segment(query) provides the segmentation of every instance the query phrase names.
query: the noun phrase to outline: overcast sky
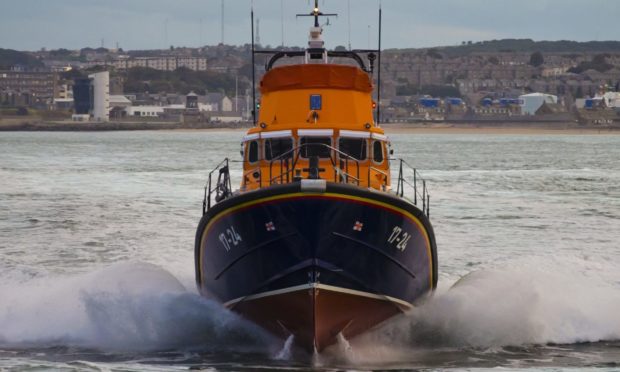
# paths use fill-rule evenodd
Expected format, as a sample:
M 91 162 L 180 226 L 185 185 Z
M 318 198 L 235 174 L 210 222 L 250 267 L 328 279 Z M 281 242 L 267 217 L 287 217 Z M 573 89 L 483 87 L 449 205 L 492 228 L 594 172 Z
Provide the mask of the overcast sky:
M 221 39 L 221 0 L 0 0 L 0 48 L 24 50 L 37 50 L 43 47 L 75 49 L 88 46 L 95 47 L 115 47 L 117 42 L 123 49 L 150 49 L 165 48 L 171 45 L 192 47 L 217 44 Z M 463 41 L 478 41 L 505 38 L 530 38 L 536 40 L 620 40 L 620 0 L 383 0 L 383 47 L 391 48 L 422 47 L 459 44 Z M 322 12 L 339 13 L 338 18 L 331 18 L 325 32 L 325 38 L 329 47 L 348 44 L 350 39 L 353 48 L 376 47 L 378 0 L 320 0 Z M 295 13 L 308 13 L 311 8 L 310 0 L 254 0 L 255 17 L 260 20 L 260 40 L 263 45 L 305 45 L 310 18 L 295 18 Z M 225 44 L 240 44 L 250 42 L 250 0 L 225 0 Z

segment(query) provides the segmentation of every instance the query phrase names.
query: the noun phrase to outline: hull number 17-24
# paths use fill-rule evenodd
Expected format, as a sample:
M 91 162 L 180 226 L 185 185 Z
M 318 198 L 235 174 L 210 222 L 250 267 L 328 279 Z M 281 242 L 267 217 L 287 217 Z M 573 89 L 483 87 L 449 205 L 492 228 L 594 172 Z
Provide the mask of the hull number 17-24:
M 241 236 L 236 232 L 233 226 L 229 226 L 224 232 L 220 233 L 218 237 L 220 241 L 224 247 L 226 251 L 230 251 L 233 246 L 237 246 L 242 240 Z
M 395 226 L 392 231 L 391 235 L 388 237 L 387 242 L 393 245 L 395 244 L 397 249 L 403 252 L 406 248 L 409 240 L 410 240 L 411 236 L 408 232 L 404 231 L 401 227 Z

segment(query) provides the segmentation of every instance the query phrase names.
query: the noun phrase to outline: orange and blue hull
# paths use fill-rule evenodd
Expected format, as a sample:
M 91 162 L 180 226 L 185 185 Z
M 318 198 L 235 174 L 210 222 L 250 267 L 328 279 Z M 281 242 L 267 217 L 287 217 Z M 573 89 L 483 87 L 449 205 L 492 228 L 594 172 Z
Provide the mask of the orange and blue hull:
M 320 350 L 336 341 L 338 333 L 352 337 L 413 306 L 415 302 L 435 288 L 437 281 L 437 259 L 435 239 L 431 224 L 423 212 L 406 200 L 390 194 L 342 184 L 326 183 L 322 189 L 305 189 L 302 181 L 239 194 L 224 200 L 209 209 L 200 222 L 196 238 L 196 280 L 201 294 L 222 302 L 228 307 L 276 334 L 286 337 L 292 334 L 296 344 L 308 350 Z

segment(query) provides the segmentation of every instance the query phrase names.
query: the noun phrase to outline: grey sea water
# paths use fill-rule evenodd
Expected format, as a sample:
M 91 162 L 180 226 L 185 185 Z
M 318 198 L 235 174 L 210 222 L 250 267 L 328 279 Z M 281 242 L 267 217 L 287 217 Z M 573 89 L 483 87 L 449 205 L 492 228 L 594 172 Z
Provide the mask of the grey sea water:
M 620 370 L 620 135 L 427 135 L 399 134 L 391 136 L 396 154 L 416 165 L 428 181 L 431 194 L 431 217 L 438 240 L 440 287 L 434 297 L 411 313 L 403 315 L 353 340 L 344 340 L 314 359 L 283 347 L 284 343 L 196 294 L 194 286 L 193 245 L 195 229 L 201 214 L 202 189 L 207 172 L 225 156 L 238 160 L 241 132 L 116 132 L 108 133 L 1 133 L 0 138 L 0 370 L 57 370 L 122 371 L 145 370 L 348 369 L 515 369 L 570 370 L 576 368 Z

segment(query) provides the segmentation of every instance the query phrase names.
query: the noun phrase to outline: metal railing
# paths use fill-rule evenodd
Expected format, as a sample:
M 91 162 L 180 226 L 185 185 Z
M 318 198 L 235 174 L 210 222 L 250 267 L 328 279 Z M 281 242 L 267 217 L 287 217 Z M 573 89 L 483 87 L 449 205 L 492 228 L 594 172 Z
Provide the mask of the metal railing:
M 412 188 L 413 192 L 413 202 L 417 207 L 419 202 L 421 199 L 422 209 L 423 213 L 428 217 L 430 217 L 430 196 L 426 184 L 426 180 L 423 179 L 417 169 L 408 164 L 405 160 L 399 158 L 395 159 L 391 159 L 399 162 L 397 182 L 396 193 L 398 196 L 403 197 L 405 193 L 405 184 Z M 409 179 L 405 173 L 408 170 L 411 175 Z M 419 186 L 421 183 L 421 191 Z
M 231 195 L 232 195 L 232 189 L 229 166 L 229 159 L 226 158 L 216 166 L 208 175 L 208 181 L 204 189 L 203 210 L 203 216 L 211 206 L 212 195 L 215 194 L 215 201 L 218 202 L 225 199 Z M 217 182 L 212 182 L 213 176 L 218 171 Z
M 371 187 L 373 175 L 381 175 L 381 183 L 385 190 L 390 177 L 389 173 L 370 165 L 368 167 L 368 175 L 365 186 L 360 178 L 360 160 L 353 157 L 327 144 L 304 144 L 293 148 L 269 161 L 269 172 L 268 185 L 287 183 L 299 180 L 303 178 L 321 178 L 319 174 L 326 170 L 319 167 L 318 156 L 312 157 L 303 157 L 301 150 L 306 147 L 323 148 L 329 150 L 330 154 L 328 158 L 334 174 L 334 182 Z M 430 198 L 425 179 L 423 179 L 418 170 L 401 158 L 391 159 L 391 161 L 398 161 L 398 165 L 395 194 L 404 198 L 406 186 L 413 191 L 412 203 L 421 208 L 424 214 L 430 218 Z M 218 202 L 232 195 L 232 190 L 229 166 L 229 159 L 226 158 L 208 174 L 208 181 L 204 189 L 203 214 L 211 207 L 212 196 Z M 254 177 L 258 183 L 259 187 L 263 187 L 263 179 L 261 167 L 257 166 L 243 173 L 243 186 L 246 187 L 248 175 Z M 301 158 L 310 164 L 305 168 L 298 167 Z M 274 176 L 274 165 L 280 165 L 276 171 Z M 307 177 L 302 177 L 302 172 L 307 173 Z M 217 172 L 217 180 L 212 179 Z
M 302 149 L 311 148 L 323 148 L 329 150 L 330 154 L 330 164 L 334 172 L 334 182 L 339 183 L 350 183 L 360 186 L 360 160 L 357 159 L 327 144 L 308 143 L 297 146 L 270 160 L 269 163 L 269 185 L 280 183 L 286 183 L 303 178 L 301 173 L 306 171 L 311 179 L 313 169 L 312 165 L 301 169 L 297 167 L 300 159 L 307 160 L 312 164 L 312 157 L 301 157 Z M 274 164 L 279 164 L 280 174 L 273 175 L 273 171 Z M 354 170 L 355 176 L 350 173 L 350 164 L 355 166 Z M 326 170 L 318 167 L 318 162 L 316 171 L 320 173 Z

